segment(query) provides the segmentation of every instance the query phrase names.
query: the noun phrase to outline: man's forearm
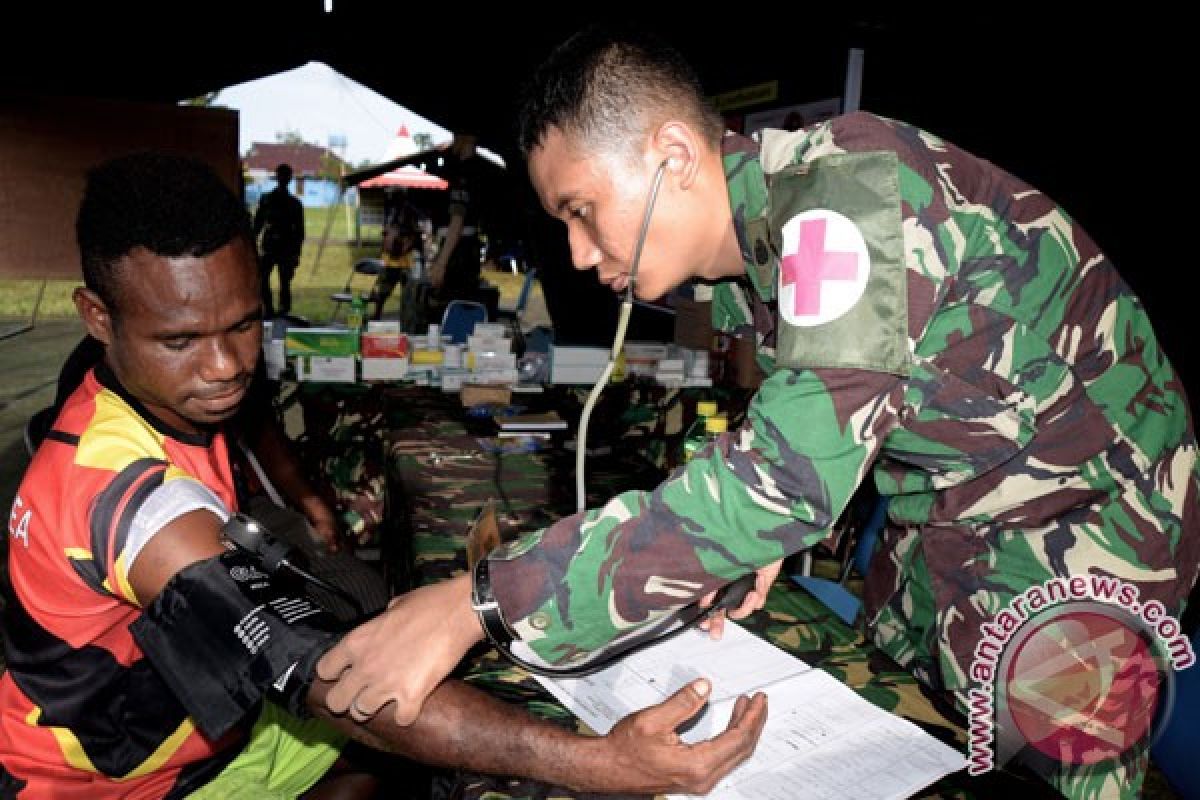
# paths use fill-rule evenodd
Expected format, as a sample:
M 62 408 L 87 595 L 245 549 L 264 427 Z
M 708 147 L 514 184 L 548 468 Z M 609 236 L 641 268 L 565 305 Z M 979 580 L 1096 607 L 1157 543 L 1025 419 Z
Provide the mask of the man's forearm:
M 333 684 L 316 680 L 309 695 L 309 707 L 357 741 L 378 750 L 400 754 L 427 764 L 494 774 L 519 776 L 575 789 L 598 791 L 615 788 L 604 754 L 604 740 L 597 737 L 585 737 L 535 717 L 522 709 L 500 702 L 460 681 L 450 680 L 441 684 L 427 699 L 417 720 L 407 728 L 394 723 L 387 709 L 363 725 L 347 717 L 331 715 L 324 707 L 323 696 Z
M 332 510 L 305 477 L 282 429 L 270 414 L 264 416 L 262 423 L 247 433 L 251 452 L 257 459 L 269 482 L 277 490 L 279 497 L 272 500 L 280 500 L 302 514 L 311 526 L 314 533 L 331 549 L 337 549 L 337 522 Z
M 315 491 L 301 472 L 299 464 L 278 424 L 272 419 L 266 419 L 259 429 L 251 447 L 268 477 L 286 500 L 298 505 L 306 498 L 315 495 Z
M 446 270 L 450 259 L 458 245 L 463 227 L 463 217 L 454 214 L 448 226 L 446 234 L 438 253 L 430 273 L 431 282 L 438 287 L 444 282 Z

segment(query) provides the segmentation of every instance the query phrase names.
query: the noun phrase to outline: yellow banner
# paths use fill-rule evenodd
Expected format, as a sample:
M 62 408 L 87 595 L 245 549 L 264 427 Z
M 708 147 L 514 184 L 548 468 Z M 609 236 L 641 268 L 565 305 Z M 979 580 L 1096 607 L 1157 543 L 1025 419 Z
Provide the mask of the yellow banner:
M 778 96 L 778 81 L 774 80 L 718 94 L 710 99 L 717 111 L 721 112 L 760 104 L 776 100 Z

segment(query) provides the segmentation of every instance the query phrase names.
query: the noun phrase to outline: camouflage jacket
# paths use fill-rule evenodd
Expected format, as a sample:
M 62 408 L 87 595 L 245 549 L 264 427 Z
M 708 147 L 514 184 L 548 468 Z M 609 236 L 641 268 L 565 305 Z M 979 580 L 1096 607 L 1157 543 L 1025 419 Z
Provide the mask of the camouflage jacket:
M 869 468 L 890 505 L 890 519 L 866 582 L 868 621 L 877 645 L 929 686 L 952 691 L 961 703 L 980 630 L 1016 593 L 1058 575 L 1118 576 L 1178 614 L 1196 575 L 1200 551 L 1200 474 L 1184 391 L 1158 344 L 1142 306 L 1092 240 L 1047 196 L 982 160 L 909 125 L 857 112 L 796 132 L 765 131 L 761 143 L 728 135 L 723 160 L 747 277 L 717 286 L 713 321 L 724 329 L 753 324 L 768 377 L 752 401 L 744 426 L 723 436 L 651 492 L 624 492 L 605 505 L 521 538 L 490 556 L 496 595 L 511 627 L 545 658 L 561 662 L 586 653 L 745 572 L 822 541 Z

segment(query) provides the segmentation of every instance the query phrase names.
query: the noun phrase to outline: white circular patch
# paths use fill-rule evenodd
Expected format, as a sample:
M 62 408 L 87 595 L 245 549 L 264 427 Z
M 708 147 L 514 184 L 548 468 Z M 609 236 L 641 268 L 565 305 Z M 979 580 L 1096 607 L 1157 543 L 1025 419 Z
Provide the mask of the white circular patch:
M 833 210 L 813 209 L 802 213 L 790 219 L 782 228 L 783 243 L 779 269 L 778 309 L 781 316 L 791 326 L 814 327 L 837 319 L 853 308 L 862 297 L 869 279 L 871 266 L 866 243 L 860 230 L 849 218 Z

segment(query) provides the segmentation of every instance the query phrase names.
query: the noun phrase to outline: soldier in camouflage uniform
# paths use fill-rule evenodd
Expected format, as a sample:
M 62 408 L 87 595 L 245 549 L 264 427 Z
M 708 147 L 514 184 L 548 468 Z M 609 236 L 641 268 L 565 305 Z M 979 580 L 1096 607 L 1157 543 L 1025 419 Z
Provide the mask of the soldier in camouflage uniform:
M 717 281 L 713 323 L 724 329 L 753 325 L 766 378 L 740 427 L 717 440 L 651 492 L 628 492 L 505 546 L 490 557 L 491 584 L 507 625 L 547 660 L 576 659 L 746 573 L 822 541 L 869 469 L 891 508 L 865 589 L 870 630 L 879 648 L 964 709 L 979 630 L 1016 595 L 1055 576 L 1096 575 L 1119 577 L 1178 616 L 1196 579 L 1200 548 L 1200 474 L 1187 400 L 1138 300 L 1088 235 L 1045 195 L 989 164 L 915 127 L 859 112 L 794 132 L 766 131 L 756 140 L 725 134 L 679 56 L 656 47 L 584 33 L 560 48 L 539 72 L 522 118 L 531 178 L 547 211 L 565 221 L 576 267 L 596 269 L 601 280 L 622 291 L 656 168 L 666 170 L 634 287 L 641 298 L 654 298 L 693 276 Z M 1115 763 L 1048 776 L 1069 797 L 1137 793 L 1146 762 L 1144 748 Z M 354 661 L 362 683 L 383 699 L 378 663 L 347 639 L 334 657 Z M 457 598 L 461 625 L 472 626 L 463 586 L 437 589 Z M 402 621 L 383 619 L 399 638 Z

